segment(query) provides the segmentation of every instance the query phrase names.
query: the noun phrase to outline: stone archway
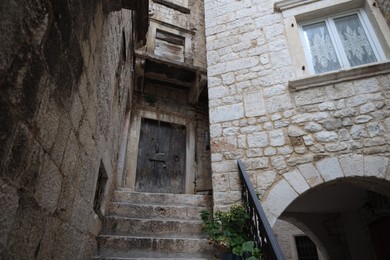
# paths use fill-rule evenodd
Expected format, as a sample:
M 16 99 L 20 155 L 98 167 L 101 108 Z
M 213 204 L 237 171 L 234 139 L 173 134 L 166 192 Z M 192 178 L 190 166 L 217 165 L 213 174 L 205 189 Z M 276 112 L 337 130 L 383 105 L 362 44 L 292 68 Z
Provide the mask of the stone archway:
M 330 255 L 325 259 L 357 259 L 361 256 L 371 259 L 375 254 L 378 259 L 386 259 L 388 253 L 386 247 L 379 248 L 375 240 L 388 235 L 380 232 L 382 227 L 390 226 L 389 219 L 390 211 L 390 187 L 389 158 L 381 156 L 347 155 L 325 158 L 317 162 L 301 165 L 292 171 L 284 174 L 282 179 L 272 186 L 263 201 L 263 205 L 273 226 L 277 219 L 284 219 L 293 224 L 302 223 L 307 227 L 307 231 L 320 242 L 315 244 L 324 244 L 325 255 Z M 378 214 L 370 216 L 373 204 L 377 204 L 383 197 L 386 201 L 386 209 Z
M 343 155 L 336 157 L 328 157 L 313 163 L 303 164 L 291 171 L 284 174 L 282 178 L 271 187 L 262 199 L 262 204 L 266 212 L 268 218 L 272 226 L 286 208 L 291 203 L 302 194 L 309 190 L 319 185 L 339 179 L 355 177 L 373 177 L 379 180 L 383 180 L 390 181 L 389 158 L 382 156 L 367 156 L 358 154 Z M 383 192 L 389 192 L 384 189 Z

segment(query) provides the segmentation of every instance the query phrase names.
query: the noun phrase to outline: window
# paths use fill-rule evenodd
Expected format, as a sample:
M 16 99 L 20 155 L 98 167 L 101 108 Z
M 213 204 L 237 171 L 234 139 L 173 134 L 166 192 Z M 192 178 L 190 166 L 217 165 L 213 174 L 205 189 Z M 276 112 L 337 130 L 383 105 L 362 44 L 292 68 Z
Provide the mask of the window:
M 357 66 L 384 60 L 384 54 L 375 35 L 366 15 L 362 9 L 321 19 L 307 23 L 301 24 L 301 36 L 304 43 L 305 52 L 311 71 L 316 74 Z
M 164 57 L 168 59 L 184 62 L 185 50 L 185 38 L 181 36 L 170 33 L 157 29 L 156 32 L 155 47 L 154 51 L 156 55 Z
M 295 239 L 296 246 L 299 260 L 318 260 L 318 256 L 316 246 L 309 237 L 305 236 L 296 236 Z
M 105 195 L 108 178 L 103 162 L 101 160 L 98 177 L 96 185 L 95 195 L 93 207 L 94 211 L 98 216 L 102 218 L 103 216 L 103 211 L 104 195 Z

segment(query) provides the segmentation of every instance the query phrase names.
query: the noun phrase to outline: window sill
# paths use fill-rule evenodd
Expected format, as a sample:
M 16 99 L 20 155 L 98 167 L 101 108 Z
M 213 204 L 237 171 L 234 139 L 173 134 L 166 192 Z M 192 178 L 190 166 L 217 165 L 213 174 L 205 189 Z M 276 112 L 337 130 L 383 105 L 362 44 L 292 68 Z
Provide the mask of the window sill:
M 288 84 L 290 91 L 294 92 L 299 90 L 341 83 L 347 81 L 355 80 L 363 78 L 381 75 L 386 74 L 390 74 L 390 61 L 384 61 L 386 62 L 375 63 L 367 65 L 346 69 L 333 72 L 316 75 L 311 76 L 295 80 L 289 81 Z
M 303 0 L 305 1 L 299 0 L 282 0 L 284 1 L 279 1 L 274 4 L 274 10 L 277 11 L 281 12 L 286 10 L 294 8 L 311 3 L 319 1 L 320 0 Z
M 186 7 L 181 6 L 177 4 L 170 2 L 166 0 L 152 0 L 157 3 L 168 7 L 176 10 L 185 14 L 189 14 L 190 13 L 190 9 Z

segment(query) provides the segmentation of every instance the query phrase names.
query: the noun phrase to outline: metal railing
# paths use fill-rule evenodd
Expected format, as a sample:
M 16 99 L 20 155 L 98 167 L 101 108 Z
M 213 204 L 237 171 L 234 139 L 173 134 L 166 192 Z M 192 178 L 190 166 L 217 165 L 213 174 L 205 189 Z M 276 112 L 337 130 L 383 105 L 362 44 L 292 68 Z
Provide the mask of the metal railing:
M 260 248 L 265 258 L 265 259 L 278 260 L 283 260 L 285 259 L 271 227 L 266 216 L 251 182 L 250 183 L 249 177 L 245 170 L 244 166 L 241 160 L 237 160 L 238 165 L 239 173 L 242 185 L 242 198 L 245 206 L 250 216 L 250 229 L 251 235 L 257 247 Z

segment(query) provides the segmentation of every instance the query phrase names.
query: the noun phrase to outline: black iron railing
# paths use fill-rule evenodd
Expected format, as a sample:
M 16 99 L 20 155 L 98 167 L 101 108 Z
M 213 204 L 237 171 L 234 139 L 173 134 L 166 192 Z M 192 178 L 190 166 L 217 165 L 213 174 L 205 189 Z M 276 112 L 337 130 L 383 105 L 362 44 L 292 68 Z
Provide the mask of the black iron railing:
M 284 260 L 284 256 L 276 239 L 263 209 L 251 183 L 241 160 L 237 161 L 241 181 L 242 185 L 242 198 L 245 206 L 247 210 L 250 215 L 250 229 L 251 235 L 255 243 L 262 251 L 265 259 L 280 260 Z

